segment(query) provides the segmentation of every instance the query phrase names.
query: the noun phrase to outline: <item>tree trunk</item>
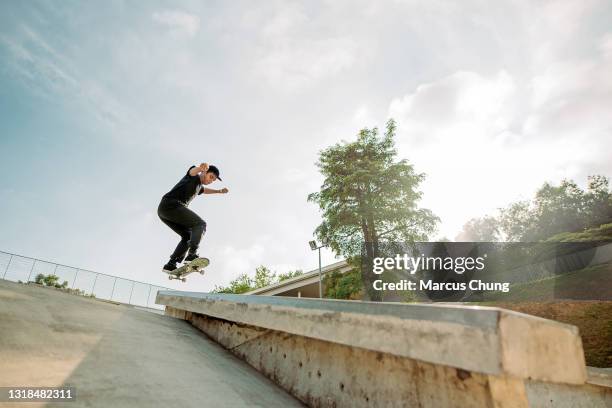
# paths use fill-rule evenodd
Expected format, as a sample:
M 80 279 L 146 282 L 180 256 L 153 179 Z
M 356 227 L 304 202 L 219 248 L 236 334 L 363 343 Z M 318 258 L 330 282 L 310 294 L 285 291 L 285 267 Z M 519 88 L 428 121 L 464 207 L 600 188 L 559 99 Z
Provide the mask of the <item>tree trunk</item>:
M 364 247 L 362 251 L 361 262 L 362 279 L 364 286 L 364 300 L 377 301 L 382 301 L 382 293 L 374 289 L 373 284 L 375 280 L 379 278 L 378 275 L 375 275 L 372 268 L 374 259 L 377 255 L 376 252 L 377 244 L 376 237 L 373 237 L 371 225 L 370 227 L 364 218 L 362 221 L 362 229 L 364 236 Z

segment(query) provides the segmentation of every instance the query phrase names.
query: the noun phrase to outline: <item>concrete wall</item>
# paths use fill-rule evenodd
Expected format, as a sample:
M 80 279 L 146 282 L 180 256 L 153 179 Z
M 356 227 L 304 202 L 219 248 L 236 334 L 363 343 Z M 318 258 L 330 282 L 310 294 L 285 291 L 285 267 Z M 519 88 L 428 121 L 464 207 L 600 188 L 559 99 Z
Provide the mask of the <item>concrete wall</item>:
M 159 292 L 157 302 L 166 306 L 166 314 L 188 321 L 310 406 L 319 407 L 363 406 L 482 407 L 572 406 L 607 407 L 612 404 L 611 388 L 603 384 L 589 384 L 580 338 L 575 327 L 518 313 L 492 308 L 440 305 L 394 304 L 254 296 L 205 294 L 190 292 Z

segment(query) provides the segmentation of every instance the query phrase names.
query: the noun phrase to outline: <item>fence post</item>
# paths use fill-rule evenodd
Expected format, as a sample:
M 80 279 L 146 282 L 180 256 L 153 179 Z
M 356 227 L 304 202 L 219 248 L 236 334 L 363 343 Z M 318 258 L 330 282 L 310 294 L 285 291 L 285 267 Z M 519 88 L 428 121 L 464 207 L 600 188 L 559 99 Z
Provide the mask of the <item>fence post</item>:
M 95 287 L 99 273 L 96 273 L 96 274 L 93 285 L 91 292 L 91 294 L 94 294 Z
M 5 277 L 8 271 L 10 265 L 13 258 L 13 255 L 11 255 L 9 259 L 9 263 L 8 261 L 7 266 L 4 273 L 3 278 L 4 280 L 5 278 Z
M 72 286 L 72 289 L 74 289 L 74 284 L 75 286 L 76 279 L 80 270 L 81 269 L 77 269 L 77 271 L 76 271 Z
M 117 279 L 117 278 L 116 276 L 113 284 L 113 287 L 111 293 L 110 300 L 114 299 L 113 298 L 114 291 Z
M 35 260 L 34 260 L 30 271 L 29 274 L 27 282 L 28 283 L 30 282 L 32 273 L 34 268 L 37 261 Z
M 130 295 L 128 302 L 128 304 L 131 304 L 131 300 L 135 284 L 134 280 L 133 283 L 131 290 Z
M 148 308 L 149 304 L 150 296 L 152 287 L 153 286 L 149 285 L 149 293 L 147 299 L 147 303 L 146 305 Z

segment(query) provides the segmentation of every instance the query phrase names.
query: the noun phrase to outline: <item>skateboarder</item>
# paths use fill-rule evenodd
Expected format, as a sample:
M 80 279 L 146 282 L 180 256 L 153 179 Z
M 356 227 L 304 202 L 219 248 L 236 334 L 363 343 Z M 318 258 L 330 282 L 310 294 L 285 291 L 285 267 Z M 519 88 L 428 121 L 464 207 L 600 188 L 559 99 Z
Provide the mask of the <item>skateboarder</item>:
M 181 240 L 172 254 L 168 263 L 162 267 L 164 271 L 171 272 L 177 268 L 177 263 L 184 261 L 189 262 L 199 257 L 197 252 L 200 241 L 206 230 L 206 223 L 194 212 L 187 208 L 189 204 L 196 195 L 203 194 L 229 193 L 227 188 L 217 190 L 205 187 L 216 180 L 220 180 L 218 167 L 203 163 L 198 166 L 191 166 L 183 178 L 167 193 L 163 196 L 158 208 L 158 215 L 162 221 L 181 237 Z

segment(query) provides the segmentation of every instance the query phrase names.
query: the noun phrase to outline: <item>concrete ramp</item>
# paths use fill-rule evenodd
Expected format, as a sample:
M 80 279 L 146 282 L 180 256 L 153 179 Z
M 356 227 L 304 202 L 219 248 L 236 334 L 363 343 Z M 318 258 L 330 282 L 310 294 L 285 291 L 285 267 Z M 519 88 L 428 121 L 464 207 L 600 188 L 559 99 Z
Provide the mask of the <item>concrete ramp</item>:
M 382 303 L 166 291 L 157 293 L 157 303 L 166 305 L 166 314 L 187 320 L 307 404 L 314 407 L 497 407 L 563 407 L 608 408 L 612 406 L 612 387 L 608 386 L 609 374 L 601 371 L 595 379 L 585 365 L 581 340 L 577 327 L 497 308 L 450 305 Z
M 264 376 L 211 340 L 187 322 L 123 305 L 104 302 L 33 285 L 26 285 L 0 280 L 0 387 L 42 386 L 47 387 L 76 386 L 77 402 L 60 404 L 54 403 L 49 406 L 86 407 L 295 407 L 303 405 Z M 0 403 L 0 406 L 45 406 L 45 403 Z

